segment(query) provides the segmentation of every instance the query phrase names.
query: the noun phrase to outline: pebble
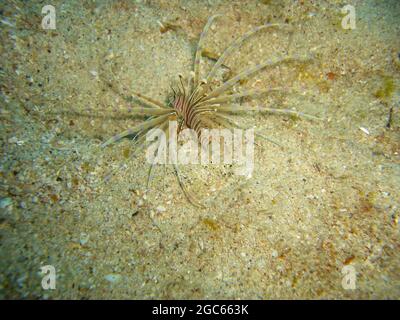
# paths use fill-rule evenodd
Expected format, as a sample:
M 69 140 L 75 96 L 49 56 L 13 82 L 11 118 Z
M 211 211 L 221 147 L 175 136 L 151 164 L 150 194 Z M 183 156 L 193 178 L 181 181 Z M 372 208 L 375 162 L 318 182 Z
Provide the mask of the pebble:
M 105 276 L 105 279 L 110 282 L 112 283 L 116 283 L 120 281 L 122 278 L 122 276 L 118 274 L 109 274 Z
M 363 127 L 358 128 L 366 134 L 369 135 L 370 134 L 369 130 Z
M 278 256 L 278 252 L 275 250 L 273 250 L 271 254 L 271 255 L 273 258 L 277 258 Z
M 166 208 L 162 206 L 159 206 L 156 208 L 157 212 L 161 213 L 166 211 Z
M 0 201 L 0 208 L 3 209 L 11 205 L 12 205 L 12 199 L 7 197 L 5 198 L 1 198 Z
M 17 143 L 18 139 L 18 138 L 14 136 L 15 137 L 12 137 L 8 139 L 8 143 Z
M 81 233 L 80 235 L 80 239 L 79 241 L 81 245 L 85 245 L 89 240 L 90 236 L 89 235 L 85 233 Z

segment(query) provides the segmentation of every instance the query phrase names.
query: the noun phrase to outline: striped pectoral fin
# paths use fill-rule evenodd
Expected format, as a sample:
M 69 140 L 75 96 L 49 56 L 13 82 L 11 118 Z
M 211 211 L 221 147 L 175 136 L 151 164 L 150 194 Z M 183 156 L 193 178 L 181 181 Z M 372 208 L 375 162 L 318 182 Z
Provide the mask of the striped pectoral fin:
M 262 113 L 268 113 L 283 114 L 294 115 L 300 117 L 301 117 L 312 120 L 317 120 L 322 121 L 323 119 L 319 117 L 301 112 L 293 110 L 287 109 L 279 109 L 263 107 L 259 108 L 257 106 L 257 111 L 258 111 Z
M 156 100 L 139 93 L 131 91 L 131 95 L 136 98 L 143 103 L 148 105 L 151 107 L 155 108 L 168 109 L 168 107 Z
M 284 147 L 282 145 L 278 143 L 264 135 L 258 132 L 255 132 L 255 135 L 275 145 L 280 147 Z
M 143 133 L 152 128 L 160 124 L 165 121 L 169 118 L 171 114 L 166 114 L 168 115 L 159 116 L 136 126 L 132 128 L 130 128 L 124 131 L 123 132 L 112 137 L 108 140 L 101 144 L 101 147 L 105 147 L 120 140 L 125 137 L 141 132 Z
M 262 110 L 261 108 L 257 107 L 252 107 L 243 105 L 235 104 L 231 104 L 233 105 L 225 106 L 220 106 L 222 105 L 215 106 L 215 108 L 216 112 L 223 113 L 246 113 L 261 112 Z
M 135 137 L 137 137 L 137 140 L 133 143 L 134 150 L 131 155 L 131 157 L 134 157 L 141 149 L 142 151 L 142 147 L 145 146 L 146 140 L 146 135 L 140 133 L 142 133 L 143 132 L 138 132 Z M 112 169 L 106 177 L 105 181 L 107 180 L 113 175 L 120 169 L 122 168 L 122 165 L 117 168 Z M 162 129 L 166 127 L 168 123 L 168 120 L 164 120 L 166 121 L 159 127 Z
M 304 62 L 308 61 L 312 58 L 308 56 L 289 56 L 287 57 L 280 57 L 269 59 L 261 63 L 247 69 L 236 76 L 230 79 L 217 88 L 208 95 L 203 101 L 208 100 L 215 97 L 224 92 L 233 86 L 238 82 L 244 79 L 249 77 L 255 73 L 267 67 L 272 67 L 282 63 L 291 62 L 293 61 Z
M 113 83 L 106 79 L 102 76 L 100 76 L 100 77 L 111 90 L 118 95 L 122 96 L 126 100 L 130 100 L 132 97 L 135 98 L 143 104 L 148 106 L 152 108 L 158 108 L 167 109 L 168 107 L 161 103 L 151 98 L 144 96 L 143 94 L 131 91 L 131 95 L 129 96 L 128 96 L 120 91 Z
M 181 176 L 181 174 L 178 165 L 174 163 L 172 163 L 172 165 L 180 187 L 184 194 L 186 198 L 190 203 L 196 207 L 204 209 L 205 208 L 207 208 L 205 206 L 196 200 L 196 199 L 190 192 L 187 188 Z M 170 135 L 169 137 L 169 132 L 167 129 L 166 134 L 166 141 L 169 141 Z
M 154 166 L 156 163 L 156 161 L 153 161 L 150 165 L 148 173 L 147 182 L 146 186 L 149 188 L 150 183 L 153 177 L 152 173 L 153 173 Z M 167 120 L 158 127 L 158 128 L 163 131 L 166 132 L 167 128 L 169 124 Z M 159 140 L 155 143 L 157 143 L 156 150 L 157 156 L 160 151 L 160 147 L 162 147 L 161 142 L 163 140 Z
M 232 119 L 217 112 L 213 112 L 211 116 L 213 121 L 225 127 L 226 128 L 234 128 L 243 129 L 239 124 Z
M 200 37 L 196 51 L 194 65 L 194 77 L 193 82 L 194 86 L 192 87 L 196 87 L 198 83 L 199 79 L 200 67 L 201 53 L 203 49 L 203 46 L 204 40 L 211 25 L 214 19 L 220 16 L 221 16 L 221 14 L 217 14 L 212 16 L 208 19 L 208 20 L 201 34 L 200 33 Z
M 160 115 L 164 115 L 170 113 L 171 113 L 171 109 L 152 108 L 139 107 L 136 107 L 129 109 L 129 112 L 134 114 L 141 115 L 154 115 L 152 116 Z
M 244 130 L 253 129 L 251 128 L 245 128 L 233 120 L 228 117 L 222 115 L 217 113 L 214 114 L 215 118 L 215 121 L 228 128 L 232 126 L 239 129 Z M 266 140 L 271 143 L 281 147 L 282 146 L 278 143 L 272 140 L 264 135 L 260 134 L 261 133 L 254 132 L 255 134 L 256 135 Z
M 134 128 L 130 128 L 112 137 L 100 145 L 103 147 L 103 148 L 118 141 L 127 136 L 132 135 L 135 133 Z
M 259 32 L 259 31 L 268 29 L 276 27 L 279 28 L 283 27 L 285 25 L 277 24 L 266 24 L 268 25 L 264 25 L 258 26 L 249 31 L 242 36 L 233 41 L 225 50 L 214 65 L 210 72 L 209 73 L 206 79 L 209 84 L 211 80 L 215 75 L 218 69 L 234 51 L 239 49 L 247 39 L 248 39 L 253 35 Z
M 288 109 L 280 109 L 264 107 L 252 107 L 240 105 L 233 105 L 229 106 L 219 106 L 215 107 L 217 112 L 224 113 L 253 113 L 257 112 L 261 113 L 280 114 L 292 115 L 296 116 L 300 118 L 304 118 L 312 120 L 319 120 L 321 121 L 324 120 L 316 116 L 297 111 Z
M 206 207 L 206 206 L 202 204 L 198 201 L 196 199 L 189 191 L 186 187 L 186 186 L 181 176 L 178 165 L 177 164 L 173 164 L 174 171 L 177 178 L 179 184 L 185 196 L 190 203 L 196 207 L 203 209 L 207 208 Z
M 284 91 L 288 90 L 282 87 L 275 87 L 277 88 L 258 89 L 250 90 L 246 90 L 242 92 L 236 94 L 226 95 L 215 98 L 198 103 L 198 106 L 205 106 L 209 105 L 222 103 L 234 100 L 241 98 L 247 98 L 260 96 L 264 94 L 274 92 Z

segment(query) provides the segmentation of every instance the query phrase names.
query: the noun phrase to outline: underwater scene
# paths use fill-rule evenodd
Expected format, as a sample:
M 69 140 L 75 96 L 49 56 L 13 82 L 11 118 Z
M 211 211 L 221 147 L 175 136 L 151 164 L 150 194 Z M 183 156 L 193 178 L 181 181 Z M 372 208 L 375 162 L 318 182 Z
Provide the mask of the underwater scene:
M 0 87 L 0 299 L 400 299 L 400 0 L 136 0 L 36 1 L 7 0 L 0 2 Z

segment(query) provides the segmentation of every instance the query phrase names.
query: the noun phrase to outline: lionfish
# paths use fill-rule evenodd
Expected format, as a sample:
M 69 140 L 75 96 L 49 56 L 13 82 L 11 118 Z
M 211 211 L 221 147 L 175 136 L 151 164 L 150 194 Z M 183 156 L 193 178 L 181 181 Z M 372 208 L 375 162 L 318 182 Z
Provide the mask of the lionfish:
M 136 92 L 131 92 L 133 98 L 141 103 L 142 107 L 134 107 L 129 110 L 135 115 L 150 116 L 147 120 L 112 137 L 100 145 L 105 147 L 127 137 L 134 137 L 135 143 L 138 147 L 135 152 L 145 145 L 146 133 L 155 128 L 162 129 L 168 137 L 167 127 L 170 121 L 177 121 L 179 131 L 184 127 L 194 130 L 200 139 L 202 129 L 206 129 L 221 125 L 226 128 L 233 128 L 244 129 L 227 115 L 240 112 L 254 112 L 286 114 L 314 119 L 319 118 L 289 109 L 279 109 L 264 107 L 253 107 L 238 105 L 227 105 L 227 103 L 242 98 L 256 97 L 272 91 L 283 90 L 276 88 L 245 90 L 239 93 L 225 94 L 229 89 L 263 69 L 294 61 L 302 63 L 310 60 L 310 56 L 284 56 L 268 59 L 245 70 L 223 83 L 219 87 L 212 89 L 211 84 L 218 70 L 232 53 L 239 49 L 245 41 L 260 31 L 283 26 L 279 24 L 267 24 L 256 27 L 235 40 L 223 51 L 205 78 L 200 78 L 200 70 L 204 41 L 214 19 L 222 15 L 218 14 L 209 18 L 200 36 L 195 55 L 193 70 L 185 86 L 182 75 L 179 75 L 179 84 L 177 88 L 172 88 L 173 97 L 169 104 L 165 104 Z M 198 207 L 204 207 L 189 192 L 184 184 L 177 164 L 173 164 L 174 171 L 178 179 L 179 184 L 189 202 Z M 149 171 L 149 177 L 153 166 L 152 164 Z

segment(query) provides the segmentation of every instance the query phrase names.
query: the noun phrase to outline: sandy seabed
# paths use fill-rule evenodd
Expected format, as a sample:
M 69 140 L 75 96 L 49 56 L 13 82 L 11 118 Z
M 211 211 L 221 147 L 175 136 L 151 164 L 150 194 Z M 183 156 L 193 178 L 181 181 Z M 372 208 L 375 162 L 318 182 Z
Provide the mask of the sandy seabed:
M 277 1 L 169 1 L 121 1 L 51 1 L 56 10 L 56 30 L 42 30 L 42 5 L 37 2 L 5 1 L 1 3 L 0 189 L 0 297 L 36 299 L 154 298 L 173 299 L 277 299 L 281 298 L 400 299 L 399 201 L 400 173 L 400 92 L 400 1 Z M 208 18 L 217 13 L 221 14 L 210 29 L 204 44 L 202 71 L 203 76 L 231 41 L 252 28 L 267 23 L 277 23 L 290 27 L 258 33 L 248 41 L 228 59 L 217 75 L 217 82 L 265 59 L 283 54 L 310 55 L 314 58 L 307 64 L 285 64 L 263 70 L 233 88 L 259 89 L 282 86 L 284 91 L 238 102 L 244 105 L 291 109 L 318 116 L 323 121 L 315 121 L 284 115 L 258 114 L 234 117 L 240 124 L 252 124 L 279 145 L 257 140 L 254 171 L 251 177 L 236 176 L 231 165 L 182 166 L 182 175 L 188 190 L 206 205 L 205 209 L 196 208 L 186 199 L 170 166 L 156 166 L 148 191 L 146 185 L 148 166 L 142 153 L 132 159 L 132 143 L 127 139 L 103 149 L 98 146 L 112 136 L 145 120 L 128 112 L 135 105 L 130 92 L 139 92 L 162 102 L 167 101 L 180 74 L 189 77 L 199 36 Z M 43 290 L 41 266 L 53 265 L 56 273 L 56 290 Z M 355 29 L 343 29 L 341 8 L 349 4 L 355 8 Z M 346 270 L 355 271 L 354 290 L 342 285 Z

